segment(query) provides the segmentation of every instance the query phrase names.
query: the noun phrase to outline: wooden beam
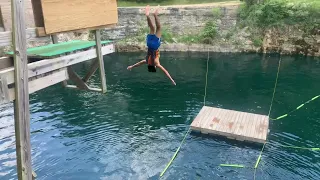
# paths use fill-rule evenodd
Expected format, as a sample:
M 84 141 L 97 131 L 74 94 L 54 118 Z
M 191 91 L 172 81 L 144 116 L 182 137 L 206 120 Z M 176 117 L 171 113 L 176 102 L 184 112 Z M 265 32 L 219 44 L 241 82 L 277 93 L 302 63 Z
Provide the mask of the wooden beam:
M 67 69 L 68 71 L 69 79 L 74 82 L 79 89 L 88 90 L 89 90 L 89 86 L 84 82 L 83 81 L 72 69 L 73 68 L 69 67 Z
M 41 2 L 41 0 L 31 0 L 33 12 L 34 22 L 36 27 L 44 27 L 44 20 L 42 7 Z
M 1 57 L 0 60 L 0 70 L 11 67 L 15 64 L 13 64 L 13 59 L 9 57 Z
M 31 94 L 40 90 L 56 84 L 61 82 L 69 78 L 68 75 L 66 67 L 49 73 L 45 76 L 41 75 L 35 77 L 31 80 L 29 82 L 29 94 Z M 9 100 L 12 101 L 15 99 L 15 93 L 14 95 L 15 87 L 9 89 Z
M 4 77 L 0 76 L 0 104 L 6 103 L 10 102 L 9 97 L 8 86 L 7 82 L 6 77 Z
M 37 37 L 36 30 L 36 28 L 29 28 L 27 29 L 26 30 L 26 37 L 27 41 L 31 41 L 44 42 L 49 42 L 50 40 L 50 38 L 48 37 L 40 37 L 42 38 Z M 12 44 L 12 33 L 11 31 L 8 31 L 4 32 L 0 32 L 0 47 L 7 46 L 13 45 Z
M 15 72 L 14 70 L 15 78 L 15 95 L 16 99 L 14 103 L 14 107 L 15 126 L 16 147 L 17 165 L 17 172 L 19 180 L 32 180 L 31 152 L 30 133 L 30 114 L 29 103 L 28 70 L 27 48 L 26 45 L 27 40 L 26 37 L 26 30 L 24 8 L 24 1 L 18 0 L 11 0 L 12 12 L 13 47 L 15 54 L 14 52 Z
M 97 59 L 96 61 L 95 59 L 91 65 L 90 70 L 83 79 L 84 82 L 87 82 L 90 78 L 96 71 L 99 67 L 99 60 Z
M 106 93 L 107 90 L 106 81 L 105 71 L 103 57 L 101 49 L 101 35 L 100 30 L 95 30 L 95 34 L 96 50 L 97 56 L 99 63 L 100 69 L 101 85 L 102 93 Z
M 36 33 L 37 37 L 41 37 L 50 36 L 48 35 L 47 35 L 44 27 L 36 27 Z
M 53 44 L 55 44 L 59 43 L 58 36 L 56 34 L 52 34 L 54 35 L 51 35 L 51 39 Z M 62 82 L 62 86 L 65 87 L 67 84 L 67 80 L 66 80 Z
M 58 38 L 59 37 L 55 34 L 53 34 L 52 36 L 51 34 L 51 38 L 54 45 L 55 44 L 59 43 Z
M 48 72 L 79 63 L 96 58 L 96 51 L 95 49 L 91 49 L 89 50 L 69 55 L 56 58 L 52 59 L 47 59 L 31 63 L 28 64 L 28 72 L 29 78 Z M 0 70 L 0 75 L 6 75 L 7 79 L 7 83 L 10 84 L 14 83 L 14 68 L 6 68 L 8 69 Z M 102 54 L 109 54 L 114 52 L 114 46 L 115 45 L 112 44 L 102 47 Z
M 11 31 L 12 29 L 12 17 L 11 13 L 12 13 L 11 3 L 12 5 L 11 0 L 0 0 L 1 7 L 3 18 L 4 23 L 5 31 Z M 30 0 L 25 0 L 24 4 L 25 20 L 26 27 L 34 27 L 34 22 L 32 5 Z
M 5 27 L 3 21 L 4 17 L 3 16 L 2 8 L 0 5 L 0 25 L 1 31 L 5 31 Z
M 98 92 L 102 92 L 102 90 L 98 88 L 95 88 L 89 87 L 89 91 Z M 80 89 L 76 86 L 74 85 L 67 85 L 66 88 L 76 89 Z

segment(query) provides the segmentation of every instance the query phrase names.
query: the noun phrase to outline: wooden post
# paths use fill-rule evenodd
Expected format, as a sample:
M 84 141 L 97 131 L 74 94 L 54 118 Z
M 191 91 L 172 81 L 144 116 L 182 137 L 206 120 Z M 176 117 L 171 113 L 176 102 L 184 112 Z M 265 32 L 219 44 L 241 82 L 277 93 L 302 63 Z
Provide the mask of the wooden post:
M 88 82 L 88 81 L 93 74 L 95 73 L 99 66 L 99 60 L 97 59 L 98 60 L 94 60 L 91 65 L 90 70 L 83 79 L 83 80 L 85 83 Z
M 11 102 L 9 100 L 9 93 L 8 89 L 7 78 L 4 76 L 0 75 L 0 104 Z
M 96 49 L 97 57 L 99 61 L 100 71 L 101 81 L 101 85 L 102 93 L 106 93 L 107 89 L 106 82 L 106 78 L 105 74 L 104 63 L 102 54 L 101 49 L 101 37 L 100 30 L 95 30 L 95 35 Z
M 15 81 L 15 96 L 16 98 L 14 102 L 15 128 L 16 145 L 17 165 L 17 172 L 19 180 L 32 180 L 31 154 L 30 133 L 30 116 L 29 103 L 28 80 L 28 74 L 26 44 L 26 31 L 24 9 L 24 1 L 20 0 L 11 0 L 12 12 L 12 20 L 13 42 L 14 53 Z
M 57 44 L 58 43 L 58 39 L 57 35 L 53 34 L 55 35 L 51 35 L 52 40 L 53 44 Z
M 55 44 L 59 43 L 57 35 L 53 34 L 52 36 L 51 34 L 51 39 L 53 44 Z M 67 86 L 67 80 L 66 80 L 62 82 L 62 86 L 65 87 Z

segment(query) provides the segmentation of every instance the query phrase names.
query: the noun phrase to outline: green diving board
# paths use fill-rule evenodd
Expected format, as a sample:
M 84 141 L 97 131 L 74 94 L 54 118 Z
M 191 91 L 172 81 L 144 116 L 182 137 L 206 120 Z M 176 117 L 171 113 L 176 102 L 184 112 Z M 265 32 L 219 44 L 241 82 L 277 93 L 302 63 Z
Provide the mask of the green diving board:
M 68 53 L 71 53 L 75 51 L 84 50 L 90 49 L 90 48 L 95 46 L 95 41 L 94 41 L 72 40 L 74 41 L 63 42 L 55 44 L 51 44 L 43 46 L 29 48 L 27 49 L 27 53 L 28 57 L 43 58 L 51 58 Z M 111 41 L 101 41 L 102 46 L 105 45 L 110 44 L 113 42 Z M 9 52 L 5 53 L 12 56 L 13 56 L 13 51 Z

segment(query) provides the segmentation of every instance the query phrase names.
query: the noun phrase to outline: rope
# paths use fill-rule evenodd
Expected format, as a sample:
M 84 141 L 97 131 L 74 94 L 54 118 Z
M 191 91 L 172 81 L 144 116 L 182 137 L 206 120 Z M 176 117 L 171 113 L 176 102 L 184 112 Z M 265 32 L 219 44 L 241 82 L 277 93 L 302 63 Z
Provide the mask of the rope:
M 261 160 L 263 151 L 265 147 L 266 143 L 264 143 L 264 144 L 259 155 L 255 165 L 254 168 L 254 180 L 256 179 L 256 171 Z
M 191 129 L 190 126 L 188 130 L 185 134 L 184 137 L 179 146 L 175 152 L 171 159 L 165 168 L 160 175 L 160 177 L 162 177 L 170 166 L 171 166 L 172 163 L 178 154 L 183 144 Z M 210 59 L 209 53 L 209 49 L 208 51 L 207 66 L 206 77 L 206 81 L 204 89 L 205 89 L 204 100 L 204 107 L 205 105 L 206 97 L 207 93 L 208 77 L 208 73 L 209 57 Z
M 170 166 L 176 157 L 180 150 L 188 134 L 190 130 L 190 128 L 189 128 L 180 144 L 178 148 L 175 152 L 171 159 L 165 168 L 160 175 L 161 178 Z
M 208 51 L 207 65 L 206 76 L 205 89 L 204 102 L 204 106 L 205 106 L 207 91 L 208 77 L 208 73 L 209 59 L 209 49 Z
M 280 54 L 280 58 L 279 62 L 277 75 L 274 88 L 273 94 L 271 102 L 269 111 L 268 116 L 269 117 L 271 113 L 273 103 L 274 99 L 277 86 L 279 75 L 281 63 L 281 56 Z
M 278 120 L 284 118 L 288 116 L 294 112 L 298 110 L 304 106 L 312 101 L 313 101 L 319 98 L 320 96 L 319 94 L 318 96 L 316 96 L 311 99 L 300 105 L 299 106 L 288 113 L 280 116 L 276 118 L 269 118 L 272 120 Z
M 241 168 L 245 168 L 245 166 L 244 165 L 234 164 L 221 164 L 218 166 L 224 167 L 228 167 Z
M 280 70 L 282 58 L 281 60 L 281 54 L 280 57 L 279 61 L 277 74 L 274 87 L 273 95 L 272 97 L 270 106 L 268 116 L 269 117 L 271 113 L 273 103 L 274 99 L 277 86 L 278 82 L 278 81 Z M 265 142 L 261 150 L 255 165 L 254 168 L 255 169 L 254 172 L 254 180 L 255 180 L 256 176 L 256 171 L 261 160 L 263 151 L 265 147 L 266 143 L 267 142 Z
M 316 151 L 320 151 L 320 148 L 312 147 L 309 148 L 307 147 L 291 146 L 283 145 L 278 145 L 285 148 L 290 148 L 304 150 Z M 268 144 L 270 144 L 269 142 Z

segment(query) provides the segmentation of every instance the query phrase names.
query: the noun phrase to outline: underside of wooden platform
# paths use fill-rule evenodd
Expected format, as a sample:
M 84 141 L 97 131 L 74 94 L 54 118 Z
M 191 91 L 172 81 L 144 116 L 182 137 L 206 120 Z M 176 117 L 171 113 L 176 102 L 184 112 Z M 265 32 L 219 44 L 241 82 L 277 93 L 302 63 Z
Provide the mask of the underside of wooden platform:
M 96 49 L 90 49 L 63 56 L 54 57 L 58 54 L 62 54 L 61 51 L 68 51 L 68 52 L 80 49 L 80 47 L 84 47 L 86 49 L 94 45 L 90 42 L 78 43 L 76 42 L 77 46 L 72 46 L 68 49 L 64 50 L 60 48 L 57 48 L 62 50 L 60 51 L 56 51 L 56 46 L 45 46 L 45 51 L 32 51 L 31 47 L 31 52 L 38 52 L 34 54 L 36 54 L 40 57 L 51 55 L 49 59 L 42 59 L 38 61 L 27 64 L 28 77 L 29 81 L 29 86 L 28 84 L 30 94 L 37 91 L 58 83 L 68 80 L 75 81 L 76 86 L 68 85 L 67 87 L 83 89 L 93 91 L 97 91 L 102 92 L 102 89 L 93 88 L 89 87 L 87 83 L 89 79 L 96 71 L 100 67 L 99 63 L 99 59 L 97 56 Z M 15 98 L 15 81 L 14 74 L 15 70 L 13 64 L 6 61 L 0 59 L 0 63 L 8 63 L 2 66 L 7 67 L 0 70 L 0 104 L 5 103 L 12 102 Z M 72 71 L 71 66 L 89 60 L 93 60 L 90 70 L 84 79 L 82 79 L 74 74 L 76 73 Z M 100 45 L 101 53 L 100 51 L 101 56 L 113 53 L 114 51 L 114 44 L 106 42 L 102 48 Z M 65 43 L 61 43 L 62 45 Z
M 191 129 L 195 131 L 199 131 L 205 134 L 212 134 L 217 135 L 224 136 L 231 139 L 235 139 L 240 141 L 244 141 L 261 143 L 265 143 L 267 138 L 269 123 L 269 118 L 268 116 L 249 113 L 230 110 L 223 109 L 204 106 L 194 120 L 191 125 Z

